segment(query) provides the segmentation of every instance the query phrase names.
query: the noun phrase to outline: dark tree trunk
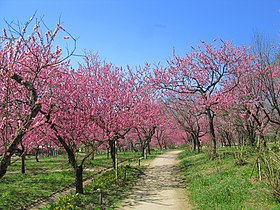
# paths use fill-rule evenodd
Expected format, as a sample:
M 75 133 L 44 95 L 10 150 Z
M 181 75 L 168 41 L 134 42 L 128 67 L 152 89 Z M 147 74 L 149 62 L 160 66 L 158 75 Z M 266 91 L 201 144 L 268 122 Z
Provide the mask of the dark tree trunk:
M 7 155 L 5 153 L 1 160 L 0 165 L 0 178 L 1 178 L 6 174 L 7 170 L 9 164 L 11 159 L 11 155 Z
M 198 151 L 199 154 L 201 151 L 201 141 L 200 143 L 198 136 L 197 139 L 197 143 L 198 147 L 197 145 Z
M 193 151 L 195 152 L 197 149 L 197 140 L 195 134 L 191 134 L 193 143 Z
M 83 193 L 83 163 L 85 159 L 82 162 L 80 166 L 78 166 L 77 161 L 75 156 L 75 152 L 73 152 L 77 149 L 69 147 L 65 141 L 61 136 L 57 135 L 57 137 L 59 141 L 62 145 L 66 151 L 68 155 L 68 159 L 75 172 L 75 177 L 76 193 L 84 194 Z
M 36 159 L 36 162 L 39 162 L 39 154 L 36 154 L 36 158 L 35 156 Z
M 21 164 L 22 162 L 21 167 L 21 173 L 24 174 L 25 174 L 25 160 L 26 156 L 24 151 L 23 154 L 21 156 Z
M 248 133 L 249 143 L 251 146 L 255 146 L 256 144 L 256 137 L 255 128 L 254 128 L 255 126 L 250 124 L 250 126 L 248 123 L 247 127 Z
M 90 161 L 93 161 L 95 157 L 95 150 L 96 152 L 95 147 L 92 143 L 90 146 L 91 151 L 88 152 L 90 152 L 90 156 L 89 157 Z
M 76 169 L 75 170 L 76 176 L 75 181 L 76 189 L 76 193 L 82 194 L 84 193 L 83 190 L 83 167 L 81 164 L 79 167 L 78 165 Z
M 24 134 L 23 128 L 21 127 L 17 130 L 16 135 L 12 142 L 9 146 L 7 150 L 3 155 L 0 162 L 0 178 L 1 178 L 6 174 L 8 166 L 11 161 L 11 159 L 12 155 L 16 152 L 18 144 L 20 143 Z
M 111 158 L 110 157 L 110 147 L 111 146 L 107 147 L 107 159 Z
M 25 159 L 26 155 L 25 152 L 25 148 L 22 142 L 21 143 L 21 149 L 18 149 L 20 153 L 21 159 L 21 164 L 22 162 L 21 167 L 21 173 L 24 174 L 25 174 Z
M 149 155 L 151 155 L 150 143 L 149 142 L 147 149 L 149 150 L 147 150 Z
M 143 145 L 141 148 L 141 157 L 145 158 L 146 153 L 146 149 Z
M 232 145 L 232 141 L 231 143 L 232 139 L 231 137 L 232 137 L 229 132 L 226 131 L 227 142 L 228 142 L 229 147 L 233 146 Z
M 39 146 L 37 146 L 35 154 L 36 162 L 39 162 Z
M 160 143 L 160 139 L 157 139 L 159 147 L 160 147 L 160 150 L 164 149 L 162 148 L 162 144 Z
M 132 141 L 131 140 L 130 145 L 131 149 L 135 152 L 139 152 L 138 151 L 135 147 Z
M 212 160 L 216 158 L 217 156 L 217 145 L 215 133 L 214 124 L 214 115 L 210 109 L 208 109 L 206 110 L 209 122 L 210 135 L 211 139 L 211 158 Z
M 110 140 L 109 143 L 111 156 L 113 169 L 114 168 L 116 168 L 116 152 L 115 141 L 114 140 Z

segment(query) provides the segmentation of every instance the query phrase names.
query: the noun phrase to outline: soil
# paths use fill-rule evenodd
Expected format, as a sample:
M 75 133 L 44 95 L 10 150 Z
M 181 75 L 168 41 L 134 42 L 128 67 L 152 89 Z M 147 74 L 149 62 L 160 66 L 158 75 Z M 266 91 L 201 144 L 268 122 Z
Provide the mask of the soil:
M 167 209 L 178 210 L 184 210 L 193 209 L 193 208 L 188 201 L 188 197 L 186 189 L 180 178 L 180 175 L 178 165 L 179 161 L 177 157 L 181 151 L 172 151 L 159 156 L 151 162 L 140 181 L 132 190 L 125 200 L 122 201 L 118 209 L 121 210 L 135 209 L 138 210 L 163 210 Z

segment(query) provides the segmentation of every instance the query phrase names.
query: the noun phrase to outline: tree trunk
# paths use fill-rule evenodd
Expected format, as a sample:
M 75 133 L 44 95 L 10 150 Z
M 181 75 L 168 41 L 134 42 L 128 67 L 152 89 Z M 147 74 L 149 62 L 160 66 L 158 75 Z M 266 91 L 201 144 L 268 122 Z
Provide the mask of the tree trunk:
M 191 134 L 193 143 L 193 151 L 195 152 L 197 148 L 197 140 L 195 134 Z
M 145 158 L 146 156 L 146 154 L 147 150 L 146 152 L 146 147 L 144 143 L 142 144 L 141 145 L 141 157 Z
M 81 165 L 80 166 L 76 166 L 78 167 L 75 169 L 76 178 L 75 176 L 76 193 L 82 194 L 84 193 L 83 190 L 83 166 Z
M 68 159 L 75 172 L 75 177 L 76 193 L 84 194 L 83 193 L 83 165 L 84 159 L 82 162 L 80 166 L 78 166 L 77 161 L 75 155 L 76 148 L 71 148 L 65 141 L 61 136 L 57 135 L 57 137 L 59 141 L 62 145 L 66 151 L 68 155 Z
M 110 157 L 110 147 L 111 146 L 107 147 L 107 159 L 111 158 Z
M 162 144 L 160 143 L 160 139 L 158 137 L 157 142 L 158 140 L 158 144 L 160 148 L 161 151 L 162 149 Z
M 150 143 L 149 143 L 147 148 L 148 150 L 148 154 L 151 155 Z
M 197 139 L 197 143 L 198 147 L 197 145 L 198 151 L 199 154 L 201 151 L 201 143 L 198 137 Z
M 246 127 L 248 132 L 248 135 L 249 143 L 251 146 L 255 146 L 256 144 L 256 138 L 255 125 L 252 123 L 248 123 Z
M 209 122 L 210 133 L 211 141 L 211 158 L 212 160 L 216 158 L 217 156 L 217 145 L 215 133 L 214 124 L 214 114 L 210 112 L 212 111 L 209 109 L 206 110 Z
M 0 165 L 0 178 L 1 178 L 6 174 L 9 163 L 11 160 L 11 155 L 4 154 L 1 160 Z
M 134 152 L 138 152 L 138 151 L 137 147 L 136 149 L 132 141 L 130 141 L 130 146 L 132 151 L 133 149 Z
M 165 141 L 164 146 L 165 151 L 167 148 L 167 143 Z
M 233 146 L 232 145 L 232 140 L 231 136 L 227 131 L 226 133 L 227 139 L 229 147 Z
M 89 158 L 91 160 L 89 161 L 93 161 L 95 157 L 95 147 L 92 143 L 90 146 L 91 152 L 90 150 L 91 154 Z
M 22 126 L 21 128 L 17 130 L 16 135 L 12 142 L 9 146 L 7 150 L 3 155 L 0 162 L 0 178 L 1 178 L 6 174 L 8 166 L 11 161 L 11 159 L 12 155 L 16 152 L 18 144 L 21 142 L 23 134 L 24 134 Z
M 21 165 L 21 173 L 24 174 L 25 174 L 25 156 L 26 158 L 25 148 L 22 142 L 21 143 L 21 149 L 18 149 L 19 153 L 20 151 L 21 161 L 22 164 Z
M 36 161 L 37 162 L 39 162 L 39 145 L 36 149 L 35 155 Z
M 114 140 L 110 140 L 109 143 L 111 156 L 113 169 L 114 168 L 116 168 L 116 152 L 115 141 Z
M 21 164 L 22 162 L 21 167 L 21 173 L 24 174 L 25 174 L 25 161 L 26 155 L 24 151 L 23 150 L 23 154 L 21 156 Z

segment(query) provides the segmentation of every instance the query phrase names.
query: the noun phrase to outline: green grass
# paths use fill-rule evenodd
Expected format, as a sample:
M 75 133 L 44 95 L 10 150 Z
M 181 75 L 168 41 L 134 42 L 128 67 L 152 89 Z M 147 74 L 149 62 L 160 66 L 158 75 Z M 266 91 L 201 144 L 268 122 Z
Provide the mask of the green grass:
M 139 178 L 144 168 L 143 166 L 133 166 L 135 167 L 127 166 L 121 166 L 118 171 L 119 177 L 116 181 L 115 176 L 115 170 L 106 171 L 105 173 L 95 176 L 91 183 L 85 187 L 85 194 L 81 195 L 73 193 L 70 195 L 66 195 L 62 196 L 55 202 L 50 204 L 43 208 L 43 210 L 64 209 L 85 209 L 98 210 L 102 208 L 111 209 L 115 209 L 120 200 L 124 198 L 127 192 L 129 191 Z M 100 195 L 102 192 L 102 204 L 100 201 Z
M 275 209 L 280 209 L 280 204 L 270 195 L 268 187 L 265 182 L 259 182 L 257 177 L 256 170 L 254 171 L 252 176 L 251 176 L 253 168 L 255 165 L 255 159 L 254 152 L 250 149 L 246 149 L 243 153 L 248 164 L 242 165 L 235 165 L 234 153 L 239 150 L 236 148 L 224 148 L 219 151 L 220 157 L 213 161 L 209 160 L 205 153 L 198 154 L 186 151 L 180 154 L 181 162 L 181 168 L 186 185 L 189 192 L 190 200 L 197 209 L 218 209 L 225 210 L 246 209 L 258 210 Z
M 26 170 L 27 174 L 29 172 L 33 173 L 37 171 L 42 172 L 48 170 L 68 169 L 71 169 L 71 165 L 68 164 L 67 157 L 64 155 L 58 155 L 60 156 L 55 156 L 45 157 L 43 156 L 39 158 L 39 162 L 36 162 L 36 161 L 34 156 L 27 156 L 25 162 Z M 21 165 L 21 161 L 20 159 L 17 161 L 13 163 L 13 160 L 18 158 L 13 158 L 12 160 L 12 164 L 8 167 L 8 171 L 20 171 Z
M 9 166 L 7 174 L 0 180 L 0 209 L 20 209 L 25 207 L 42 198 L 49 196 L 53 193 L 62 189 L 74 183 L 75 179 L 73 170 L 71 166 L 68 162 L 67 156 L 63 155 L 50 157 L 41 157 L 40 162 L 36 162 L 35 157 L 27 157 L 26 162 L 26 174 L 20 174 L 21 162 L 20 160 Z M 111 167 L 111 159 L 107 157 L 107 153 L 96 155 L 94 161 L 86 161 L 85 168 L 92 169 L 95 171 L 84 171 L 84 178 L 95 176 L 96 172 L 103 169 Z M 126 161 L 123 164 L 137 164 L 140 154 L 132 152 L 120 152 L 118 155 L 118 162 Z M 155 151 L 147 158 L 149 159 L 154 158 L 156 155 L 164 153 Z M 118 196 L 113 196 L 115 200 Z
M 0 209 L 19 209 L 29 204 L 33 201 L 45 196 L 49 196 L 51 193 L 63 188 L 74 182 L 74 177 L 72 171 L 68 171 L 64 172 L 59 172 L 31 174 L 27 174 L 23 175 L 19 174 L 9 174 L 5 176 L 0 184 L 1 191 L 0 196 Z
M 84 190 L 85 191 L 84 195 L 78 195 L 74 193 L 67 195 L 61 196 L 57 201 L 46 206 L 43 210 L 64 209 L 94 209 L 98 210 L 102 208 L 109 209 L 114 209 L 119 203 L 126 195 L 129 191 L 139 179 L 146 167 L 137 165 L 140 157 L 140 153 L 130 152 L 119 152 L 118 157 L 119 161 L 128 160 L 126 165 L 121 165 L 118 169 L 118 179 L 115 179 L 115 170 L 110 170 L 98 175 L 94 176 L 90 184 L 87 185 Z M 145 159 L 141 159 L 141 163 L 142 162 L 153 159 L 157 156 L 167 151 L 168 150 L 163 151 L 154 151 Z M 100 203 L 100 192 L 102 192 L 103 197 L 102 206 Z M 134 166 L 127 165 L 127 164 L 131 163 L 136 163 L 136 165 Z
M 10 166 L 9 165 L 7 173 L 0 181 L 0 209 L 19 209 L 24 207 L 44 197 L 49 196 L 53 193 L 66 187 L 74 183 L 75 179 L 74 173 L 72 168 L 68 161 L 67 156 L 56 156 L 54 157 L 44 157 L 40 158 L 40 162 L 36 162 L 35 158 L 31 157 L 26 159 L 26 174 L 21 174 L 20 171 L 21 164 L 20 160 L 14 163 Z M 86 171 L 84 173 L 84 178 L 88 177 L 94 173 Z M 95 162 L 99 162 L 98 160 Z

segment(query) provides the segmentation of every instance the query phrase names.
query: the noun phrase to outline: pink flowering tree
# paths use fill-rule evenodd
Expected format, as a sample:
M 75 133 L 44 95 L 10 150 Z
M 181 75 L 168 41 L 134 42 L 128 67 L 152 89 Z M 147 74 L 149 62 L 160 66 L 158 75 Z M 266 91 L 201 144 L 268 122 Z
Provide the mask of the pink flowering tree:
M 155 139 L 153 142 L 154 146 L 156 144 L 158 145 L 160 149 L 168 149 L 166 148 L 182 145 L 187 143 L 186 134 L 184 130 L 179 126 L 177 121 L 173 118 L 173 116 L 168 114 L 166 111 L 165 115 L 165 119 L 164 123 L 157 127 L 155 134 L 153 138 Z
M 197 151 L 200 152 L 201 147 L 200 142 L 200 138 L 207 133 L 207 129 L 205 127 L 205 119 L 204 121 L 205 116 L 204 116 L 203 112 L 196 102 L 196 98 L 189 96 L 188 98 L 184 98 L 178 99 L 175 98 L 169 99 L 168 103 L 166 103 L 166 106 L 168 110 L 173 117 L 177 122 L 180 127 L 186 132 L 186 136 L 188 137 L 189 142 L 191 142 L 193 146 L 193 151 L 199 150 Z
M 158 102 L 154 102 L 152 97 L 147 97 L 149 98 L 143 99 L 141 100 L 141 104 L 139 107 L 141 111 L 141 116 L 139 116 L 140 119 L 138 124 L 134 128 L 134 132 L 136 132 L 138 141 L 140 145 L 141 149 L 141 156 L 143 157 L 147 157 L 147 152 L 151 151 L 150 150 L 150 146 L 153 139 L 153 137 L 157 129 L 163 125 L 165 119 L 164 107 Z
M 243 72 L 246 71 L 252 67 L 252 59 L 245 47 L 233 47 L 231 42 L 226 41 L 222 41 L 218 44 L 215 39 L 213 44 L 208 44 L 202 41 L 202 46 L 198 46 L 195 50 L 184 57 L 175 56 L 169 63 L 169 68 L 157 68 L 154 72 L 154 81 L 157 86 L 171 94 L 175 94 L 179 97 L 185 97 L 185 95 L 191 95 L 196 98 L 198 105 L 207 117 L 210 137 L 211 141 L 211 159 L 215 158 L 217 155 L 217 143 L 214 120 L 216 115 L 217 109 L 222 106 L 230 106 L 232 102 L 231 93 L 239 83 L 239 79 Z
M 234 99 L 235 97 L 233 108 L 231 114 L 242 127 L 245 132 L 249 141 L 248 143 L 251 145 L 256 145 L 258 136 L 264 139 L 265 130 L 269 122 L 269 118 L 267 113 L 271 111 L 271 106 L 267 105 L 267 96 L 263 90 L 267 90 L 264 85 L 262 80 L 264 76 L 259 64 L 260 63 L 256 63 L 256 67 L 251 69 L 243 74 L 239 81 L 240 85 L 232 92 Z
M 75 48 L 66 56 L 62 57 L 62 50 L 54 45 L 54 42 L 61 33 L 68 34 L 59 23 L 53 31 L 47 30 L 45 35 L 41 34 L 40 26 L 41 22 L 37 20 L 33 29 L 29 36 L 27 33 L 34 17 L 33 15 L 24 25 L 10 23 L 7 28 L 3 30 L 3 35 L 0 39 L 0 81 L 1 85 L 0 94 L 0 129 L 1 133 L 0 146 L 1 159 L 0 157 L 0 178 L 4 176 L 7 170 L 8 165 L 12 157 L 25 134 L 29 131 L 31 127 L 39 125 L 42 118 L 40 111 L 43 104 L 48 103 L 47 99 L 52 87 L 53 89 L 58 81 L 57 79 L 61 73 L 61 66 L 66 59 L 71 56 Z
M 112 64 L 100 61 L 96 55 L 87 52 L 85 63 L 80 67 L 83 71 L 88 72 L 89 78 L 89 85 L 94 88 L 92 95 L 92 103 L 93 105 L 90 110 L 90 119 L 101 129 L 104 136 L 104 142 L 109 145 L 112 161 L 113 168 L 117 168 L 117 159 L 116 153 L 118 144 L 130 131 L 137 123 L 138 117 L 141 113 L 141 109 L 138 109 L 140 101 L 139 94 L 140 90 L 136 88 L 137 83 L 140 82 L 131 70 L 125 71 L 124 69 L 113 66 Z
M 76 71 L 70 68 L 70 71 L 63 74 L 59 79 L 60 83 L 56 89 L 52 91 L 52 97 L 50 101 L 50 106 L 44 106 L 42 111 L 45 115 L 47 130 L 45 134 L 50 140 L 63 147 L 67 153 L 69 161 L 75 173 L 76 187 L 76 193 L 83 193 L 83 170 L 86 159 L 93 155 L 95 149 L 101 145 L 108 137 L 104 134 L 103 130 L 99 128 L 94 118 L 99 111 L 105 111 L 98 108 L 98 103 L 101 102 L 106 104 L 108 101 L 102 101 L 101 97 L 100 86 L 96 86 L 96 82 L 101 79 L 92 75 L 92 71 L 89 71 L 82 66 Z M 93 149 L 87 151 L 83 157 L 79 158 L 80 156 L 77 152 L 80 147 L 90 147 Z M 94 61 L 95 68 L 100 70 L 101 66 L 98 66 L 97 61 Z
M 135 132 L 137 141 L 139 143 L 141 150 L 141 157 L 147 157 L 147 152 L 150 153 L 150 147 L 156 130 L 163 126 L 166 121 L 166 115 L 164 107 L 161 101 L 160 96 L 155 90 L 150 80 L 148 72 L 150 71 L 150 65 L 146 64 L 143 68 L 138 68 L 136 76 L 138 81 L 135 85 L 138 91 L 138 98 L 139 102 L 138 102 L 136 111 L 137 115 L 137 122 L 134 127 L 133 132 Z

